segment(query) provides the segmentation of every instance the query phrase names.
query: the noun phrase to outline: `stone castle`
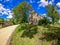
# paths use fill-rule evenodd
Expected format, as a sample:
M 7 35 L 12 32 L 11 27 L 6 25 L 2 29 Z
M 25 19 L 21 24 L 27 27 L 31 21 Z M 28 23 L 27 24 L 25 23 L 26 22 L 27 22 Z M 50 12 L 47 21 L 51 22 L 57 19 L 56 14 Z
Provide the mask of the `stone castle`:
M 29 24 L 32 24 L 37 25 L 40 19 L 41 20 L 44 18 L 36 13 L 37 12 L 31 11 L 30 15 L 29 16 Z

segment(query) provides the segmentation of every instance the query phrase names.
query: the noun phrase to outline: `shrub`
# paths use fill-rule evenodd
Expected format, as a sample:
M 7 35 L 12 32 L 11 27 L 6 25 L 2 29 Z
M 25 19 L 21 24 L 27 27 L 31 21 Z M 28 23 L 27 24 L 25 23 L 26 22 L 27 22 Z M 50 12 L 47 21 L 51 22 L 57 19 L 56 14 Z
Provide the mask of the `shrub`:
M 47 25 L 51 23 L 50 20 L 45 17 L 43 18 L 45 19 L 40 20 L 38 24 L 39 25 Z
M 37 31 L 37 26 L 35 25 L 30 25 L 27 23 L 22 23 L 24 24 L 20 24 L 17 28 L 19 29 L 17 29 L 17 33 L 20 33 L 18 32 L 23 31 L 22 35 L 20 36 L 23 37 L 27 37 L 32 38 L 35 33 L 36 35 Z

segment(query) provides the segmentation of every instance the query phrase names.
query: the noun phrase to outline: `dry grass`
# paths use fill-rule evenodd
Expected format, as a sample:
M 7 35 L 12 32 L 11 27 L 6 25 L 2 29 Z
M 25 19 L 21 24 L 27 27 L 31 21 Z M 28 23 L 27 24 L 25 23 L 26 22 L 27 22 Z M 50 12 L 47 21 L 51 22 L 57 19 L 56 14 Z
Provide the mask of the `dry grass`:
M 18 32 L 19 28 L 21 28 L 21 25 L 19 25 L 16 29 L 16 30 L 13 35 L 11 43 L 11 45 L 51 45 L 51 44 L 53 40 L 52 41 L 48 41 L 45 39 L 42 40 L 41 38 L 44 37 L 43 33 L 48 31 L 48 28 L 43 26 L 37 26 L 38 28 L 37 32 L 38 31 L 36 34 L 34 34 L 32 38 L 26 37 L 21 37 L 22 33 L 23 35 L 24 30 Z M 52 25 L 50 26 L 60 27 L 60 25 L 55 24 L 58 26 Z M 27 34 L 28 34 L 28 33 L 27 32 Z

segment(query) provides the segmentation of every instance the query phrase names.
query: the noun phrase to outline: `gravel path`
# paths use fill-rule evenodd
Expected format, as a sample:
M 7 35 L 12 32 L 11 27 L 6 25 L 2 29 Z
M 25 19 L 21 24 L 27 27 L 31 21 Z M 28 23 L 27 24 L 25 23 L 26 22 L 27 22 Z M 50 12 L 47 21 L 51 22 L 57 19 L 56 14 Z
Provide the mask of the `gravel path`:
M 7 42 L 11 36 L 15 29 L 18 25 L 14 25 L 12 26 L 11 26 L 0 29 L 0 45 L 7 45 Z

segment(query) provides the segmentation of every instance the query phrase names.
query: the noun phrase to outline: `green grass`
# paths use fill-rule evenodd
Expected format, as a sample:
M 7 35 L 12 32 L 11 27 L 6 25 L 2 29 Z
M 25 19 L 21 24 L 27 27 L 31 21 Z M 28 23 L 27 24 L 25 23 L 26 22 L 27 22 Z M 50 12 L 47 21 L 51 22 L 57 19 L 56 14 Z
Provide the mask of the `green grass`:
M 38 27 L 37 32 L 35 35 L 34 33 L 32 38 L 28 38 L 30 37 L 28 36 L 21 37 L 24 32 L 26 29 L 22 29 L 21 31 L 22 25 L 20 24 L 16 29 L 12 37 L 11 44 L 12 45 L 51 45 L 51 41 L 47 41 L 46 39 L 44 40 L 40 39 L 46 35 L 43 35 L 43 33 L 48 31 L 48 28 L 43 26 L 36 26 Z M 55 24 L 58 26 L 52 25 L 50 26 L 60 27 L 60 25 Z M 26 35 L 29 34 L 28 32 Z M 23 23 L 23 25 L 24 25 L 24 24 Z

